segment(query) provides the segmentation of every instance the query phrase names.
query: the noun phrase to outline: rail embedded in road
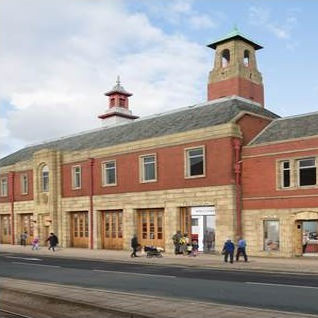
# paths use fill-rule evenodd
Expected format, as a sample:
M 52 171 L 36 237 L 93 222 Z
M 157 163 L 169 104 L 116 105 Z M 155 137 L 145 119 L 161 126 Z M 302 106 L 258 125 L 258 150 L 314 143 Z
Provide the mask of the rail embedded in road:
M 0 318 L 34 318 L 36 317 L 27 316 L 29 315 L 24 315 L 14 312 L 8 310 L 0 309 Z

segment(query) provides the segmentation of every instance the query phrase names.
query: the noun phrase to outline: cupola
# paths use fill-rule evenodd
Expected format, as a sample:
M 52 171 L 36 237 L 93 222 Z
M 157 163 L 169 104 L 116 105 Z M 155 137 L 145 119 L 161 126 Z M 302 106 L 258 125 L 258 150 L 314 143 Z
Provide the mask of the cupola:
M 108 126 L 115 125 L 121 123 L 131 121 L 140 117 L 133 115 L 129 107 L 129 97 L 133 95 L 126 91 L 122 85 L 121 86 L 119 75 L 117 78 L 116 85 L 109 91 L 104 94 L 104 95 L 109 97 L 108 108 L 104 114 L 98 116 L 102 121 L 102 126 Z

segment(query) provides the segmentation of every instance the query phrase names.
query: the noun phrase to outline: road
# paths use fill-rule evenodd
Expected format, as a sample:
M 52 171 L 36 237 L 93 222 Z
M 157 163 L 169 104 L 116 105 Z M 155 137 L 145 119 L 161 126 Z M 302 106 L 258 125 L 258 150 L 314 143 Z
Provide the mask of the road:
M 264 273 L 249 271 L 222 270 L 188 267 L 164 266 L 106 261 L 95 261 L 40 256 L 38 257 L 5 253 L 0 253 L 0 276 L 13 278 L 73 285 L 94 288 L 160 296 L 179 298 L 244 306 L 296 312 L 318 314 L 318 275 L 309 275 L 274 273 Z M 231 267 L 231 263 L 223 266 Z

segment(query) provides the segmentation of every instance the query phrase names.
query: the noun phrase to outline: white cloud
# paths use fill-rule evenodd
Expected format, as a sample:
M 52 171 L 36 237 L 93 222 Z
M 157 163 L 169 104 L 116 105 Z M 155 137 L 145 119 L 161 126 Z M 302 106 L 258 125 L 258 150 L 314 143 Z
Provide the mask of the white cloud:
M 292 40 L 291 38 L 292 32 L 298 23 L 297 15 L 298 11 L 293 9 L 287 10 L 285 18 L 281 18 L 279 22 L 273 20 L 270 10 L 266 8 L 253 6 L 249 8 L 249 22 L 254 25 L 262 27 L 266 29 L 280 39 L 289 40 L 287 45 L 291 47 L 290 44 Z
M 183 28 L 188 28 L 196 30 L 207 29 L 215 28 L 218 24 L 218 20 L 222 20 L 223 16 L 222 12 L 214 11 L 208 13 L 208 14 L 198 11 L 194 7 L 195 0 L 168 0 L 166 1 L 157 1 L 154 6 L 154 1 L 149 1 L 144 3 L 146 7 L 151 14 L 155 16 L 161 20 L 165 21 L 174 26 L 179 26 Z
M 167 110 L 199 101 L 203 95 L 202 88 L 194 84 L 209 71 L 210 58 L 205 48 L 187 40 L 180 35 L 168 35 L 158 28 L 153 26 L 145 14 L 128 12 L 121 1 L 57 0 L 31 0 L 24 2 L 16 0 L 2 0 L 0 6 L 0 36 L 2 40 L 0 54 L 0 100 L 5 97 L 15 108 L 7 114 L 6 123 L 0 122 L 6 134 L 6 145 L 1 145 L 3 151 L 12 151 L 14 147 L 89 129 L 99 127 L 100 123 L 96 117 L 106 109 L 107 101 L 103 93 L 113 86 L 118 73 L 126 89 L 134 94 L 131 100 L 131 108 L 135 114 L 144 115 Z M 180 1 L 175 10 L 185 14 L 188 10 Z M 201 24 L 209 25 L 208 20 Z
M 214 21 L 207 15 L 197 15 L 190 18 L 190 22 L 193 28 L 196 29 L 203 29 L 214 28 L 216 25 Z

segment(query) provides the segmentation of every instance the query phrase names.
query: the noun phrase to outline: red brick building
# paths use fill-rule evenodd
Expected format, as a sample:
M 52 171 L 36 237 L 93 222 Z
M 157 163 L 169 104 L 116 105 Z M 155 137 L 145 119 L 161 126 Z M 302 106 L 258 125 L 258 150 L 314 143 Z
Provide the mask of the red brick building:
M 162 246 L 169 252 L 173 251 L 172 236 L 178 229 L 198 240 L 201 251 L 220 250 L 226 237 L 236 238 L 242 235 L 248 239 L 249 253 L 257 255 L 298 255 L 303 253 L 303 235 L 306 239 L 305 252 L 315 251 L 315 233 L 318 211 L 316 165 L 318 134 L 316 130 L 317 115 L 313 114 L 283 119 L 264 108 L 264 95 L 262 77 L 257 68 L 255 53 L 261 46 L 243 35 L 236 29 L 227 36 L 208 46 L 216 50 L 214 67 L 209 76 L 207 102 L 145 118 L 134 116 L 129 109 L 129 93 L 117 82 L 113 89 L 105 94 L 109 99 L 109 109 L 100 117 L 103 121 L 103 128 L 22 149 L 0 160 L 0 243 L 18 244 L 20 234 L 26 230 L 29 242 L 34 236 L 38 236 L 43 244 L 50 231 L 56 232 L 63 246 L 114 249 L 129 249 L 131 236 L 137 233 L 140 244 Z

